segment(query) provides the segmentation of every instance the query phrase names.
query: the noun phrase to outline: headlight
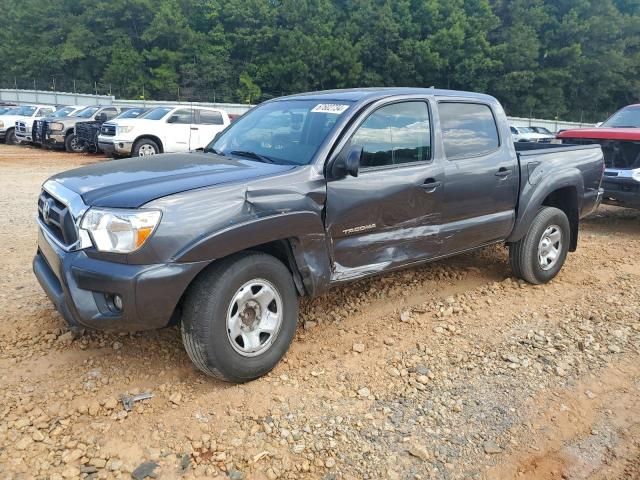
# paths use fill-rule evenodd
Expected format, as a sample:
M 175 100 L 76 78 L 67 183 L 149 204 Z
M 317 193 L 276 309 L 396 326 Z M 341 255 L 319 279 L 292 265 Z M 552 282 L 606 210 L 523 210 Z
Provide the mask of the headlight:
M 4 126 L 4 122 L 2 121 L 0 121 L 0 128 L 3 128 Z
M 64 124 L 58 122 L 54 122 L 49 124 L 49 129 L 52 131 L 62 131 L 64 128 Z
M 640 182 L 640 169 L 638 169 L 634 171 L 632 175 L 632 178 L 637 181 Z
M 130 253 L 140 248 L 153 233 L 161 218 L 161 212 L 156 210 L 135 210 L 90 208 L 82 218 L 81 227 L 89 232 L 95 246 L 99 251 L 121 253 Z
M 123 134 L 125 134 L 131 132 L 134 128 L 134 126 L 117 126 L 117 129 L 118 133 Z

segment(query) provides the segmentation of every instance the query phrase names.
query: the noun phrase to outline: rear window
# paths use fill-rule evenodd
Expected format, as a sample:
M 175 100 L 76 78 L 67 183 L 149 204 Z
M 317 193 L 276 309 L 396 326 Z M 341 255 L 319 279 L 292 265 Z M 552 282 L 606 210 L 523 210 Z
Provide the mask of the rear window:
M 499 138 L 495 119 L 490 108 L 486 105 L 470 103 L 443 102 L 438 105 L 445 155 L 450 159 L 454 159 L 487 154 L 499 148 Z

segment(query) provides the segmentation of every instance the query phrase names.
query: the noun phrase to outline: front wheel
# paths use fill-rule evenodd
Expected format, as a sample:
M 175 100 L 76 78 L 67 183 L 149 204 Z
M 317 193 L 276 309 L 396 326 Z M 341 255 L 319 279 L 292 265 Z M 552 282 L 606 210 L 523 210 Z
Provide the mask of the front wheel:
M 141 139 L 136 141 L 132 148 L 132 156 L 144 156 L 155 155 L 160 153 L 160 149 L 157 143 L 150 139 Z
M 76 134 L 71 133 L 65 137 L 65 148 L 67 152 L 74 153 L 83 153 L 84 149 L 79 140 Z
M 181 330 L 186 351 L 195 366 L 205 373 L 223 380 L 237 383 L 253 380 L 269 372 L 285 354 L 295 334 L 298 312 L 298 298 L 291 273 L 283 263 L 269 255 L 256 252 L 235 255 L 212 266 L 201 274 L 190 287 L 185 298 Z
M 510 244 L 510 262 L 514 275 L 532 284 L 540 284 L 547 283 L 559 273 L 566 259 L 568 253 L 570 241 L 570 226 L 568 218 L 562 210 L 552 207 L 542 207 L 533 220 L 525 237 L 518 241 Z
M 15 145 L 17 142 L 14 129 L 9 129 L 6 134 L 5 141 L 6 145 Z

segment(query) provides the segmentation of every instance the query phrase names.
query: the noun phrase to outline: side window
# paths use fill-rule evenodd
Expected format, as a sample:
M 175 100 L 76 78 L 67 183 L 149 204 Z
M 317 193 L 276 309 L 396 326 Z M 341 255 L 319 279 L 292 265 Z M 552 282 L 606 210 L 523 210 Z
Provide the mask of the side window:
M 510 128 L 512 134 L 518 134 L 518 133 L 517 129 L 512 126 Z
M 356 131 L 351 140 L 350 144 L 364 147 L 361 162 L 362 168 L 396 165 L 429 160 L 431 156 L 431 147 L 430 124 L 427 103 L 416 101 L 395 104 L 382 107 L 371 114 Z
M 102 113 L 104 113 L 106 117 L 106 120 L 110 120 L 114 118 L 118 113 L 116 109 L 114 108 L 106 108 L 102 110 Z
M 189 109 L 176 110 L 169 118 L 167 122 L 177 124 L 190 124 L 194 122 L 192 122 L 193 110 Z
M 42 117 L 51 115 L 53 113 L 53 109 L 45 108 L 41 108 L 37 114 L 36 116 L 38 116 Z
M 224 123 L 222 115 L 220 112 L 211 110 L 199 110 L 199 124 L 212 125 L 223 125 Z
M 499 138 L 495 119 L 489 106 L 481 104 L 447 102 L 443 102 L 438 105 L 445 154 L 448 159 L 454 159 L 480 155 L 489 153 L 499 148 Z

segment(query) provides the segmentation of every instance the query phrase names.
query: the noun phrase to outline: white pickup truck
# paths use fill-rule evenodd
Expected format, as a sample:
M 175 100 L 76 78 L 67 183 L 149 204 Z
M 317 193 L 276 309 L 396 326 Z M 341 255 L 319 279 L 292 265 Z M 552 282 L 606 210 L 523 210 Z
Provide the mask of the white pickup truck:
M 50 119 L 71 116 L 84 108 L 83 106 L 65 106 L 56 110 L 51 114 L 41 118 L 36 118 L 33 122 L 29 119 L 25 120 L 16 121 L 15 126 L 15 134 L 17 142 L 24 143 L 41 144 L 41 138 L 42 122 L 46 119 Z
M 0 117 L 0 141 L 4 140 L 5 144 L 15 144 L 18 140 L 16 136 L 16 122 L 25 122 L 24 124 L 29 126 L 30 133 L 32 123 L 36 120 L 50 115 L 55 111 L 55 107 L 48 105 L 22 105 L 9 110 Z
M 229 116 L 225 111 L 213 108 L 182 106 L 156 107 L 138 118 L 130 119 L 115 119 L 103 124 L 98 139 L 98 146 L 101 151 L 116 156 L 144 156 L 162 153 L 172 153 L 185 152 L 202 148 L 211 142 L 216 134 L 226 128 L 230 123 Z

